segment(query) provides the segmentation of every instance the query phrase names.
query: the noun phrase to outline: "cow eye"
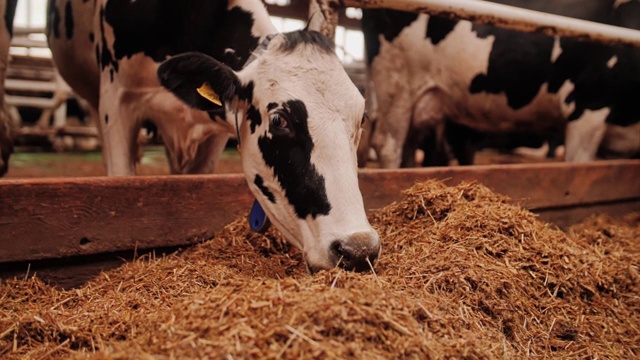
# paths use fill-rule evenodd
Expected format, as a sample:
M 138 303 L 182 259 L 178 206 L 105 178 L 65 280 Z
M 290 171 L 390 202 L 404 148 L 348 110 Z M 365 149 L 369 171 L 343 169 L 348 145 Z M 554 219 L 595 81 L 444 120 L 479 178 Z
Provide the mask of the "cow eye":
M 369 116 L 368 113 L 365 112 L 363 115 L 363 116 L 361 120 L 360 126 L 362 127 L 365 123 L 365 122 L 369 120 Z
M 288 125 L 287 121 L 284 117 L 279 114 L 272 114 L 270 117 L 270 126 L 275 129 L 278 130 L 283 130 L 287 129 Z

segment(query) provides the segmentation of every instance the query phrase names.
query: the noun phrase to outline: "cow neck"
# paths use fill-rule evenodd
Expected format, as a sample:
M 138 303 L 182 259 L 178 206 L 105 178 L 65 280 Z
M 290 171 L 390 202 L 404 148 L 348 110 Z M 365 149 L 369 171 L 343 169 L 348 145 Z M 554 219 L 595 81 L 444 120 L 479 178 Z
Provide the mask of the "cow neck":
M 264 210 L 258 201 L 255 198 L 248 219 L 249 224 L 252 231 L 260 233 L 263 233 L 267 231 L 271 224 L 269 219 Z M 277 34 L 268 34 L 261 42 L 251 54 L 241 69 L 245 68 L 258 58 L 267 48 L 270 42 Z M 242 151 L 239 123 L 238 120 L 238 111 L 236 107 L 235 116 L 235 121 L 237 140 L 237 148 L 240 155 Z
M 243 66 L 242 69 L 246 68 L 248 66 L 258 58 L 258 56 L 262 54 L 267 49 L 270 42 L 277 34 L 268 34 L 258 45 L 251 54 Z M 238 145 L 237 146 L 238 151 L 241 153 L 241 144 L 240 131 L 238 119 L 238 111 L 236 108 L 235 113 L 235 121 L 237 141 Z

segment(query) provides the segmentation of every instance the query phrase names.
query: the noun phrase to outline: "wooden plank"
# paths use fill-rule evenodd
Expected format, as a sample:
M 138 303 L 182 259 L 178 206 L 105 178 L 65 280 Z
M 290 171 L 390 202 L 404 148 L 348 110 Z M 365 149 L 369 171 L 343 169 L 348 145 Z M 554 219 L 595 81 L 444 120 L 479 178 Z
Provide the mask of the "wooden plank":
M 56 179 L 31 181 L 24 180 L 0 181 L 0 248 L 0 262 L 54 258 L 111 252 L 136 248 L 140 249 L 191 244 L 212 237 L 215 232 L 244 212 L 248 212 L 252 199 L 243 176 L 239 175 L 141 177 Z
M 614 202 L 587 204 L 579 206 L 574 206 L 554 208 L 536 209 L 535 213 L 539 215 L 540 220 L 552 223 L 562 229 L 565 229 L 575 224 L 580 222 L 590 216 L 596 214 L 607 214 L 615 218 L 620 218 L 625 215 L 634 212 L 640 211 L 640 199 L 634 199 L 634 200 Z
M 94 254 L 134 249 L 188 245 L 211 237 L 225 225 L 240 215 L 247 214 L 253 199 L 241 174 L 225 175 L 98 178 L 16 180 L 0 181 L 0 262 L 9 262 Z M 366 169 L 360 171 L 360 185 L 367 210 L 382 207 L 401 198 L 400 192 L 418 181 L 440 179 L 451 185 L 464 181 L 478 181 L 498 192 L 508 195 L 528 208 L 560 219 L 559 226 L 564 226 L 578 215 L 566 215 L 586 207 L 618 209 L 640 210 L 640 160 L 622 160 L 577 164 L 555 163 L 385 170 Z
M 561 162 L 549 163 L 496 165 L 458 167 L 422 168 L 395 170 L 375 170 L 365 169 L 360 171 L 361 187 L 367 208 L 378 208 L 400 199 L 399 192 L 409 187 L 417 181 L 423 181 L 430 178 L 444 180 L 447 185 L 455 185 L 463 181 L 477 181 L 487 186 L 496 192 L 507 195 L 530 209 L 538 209 L 564 207 L 640 198 L 640 160 L 614 160 L 575 164 L 569 164 Z

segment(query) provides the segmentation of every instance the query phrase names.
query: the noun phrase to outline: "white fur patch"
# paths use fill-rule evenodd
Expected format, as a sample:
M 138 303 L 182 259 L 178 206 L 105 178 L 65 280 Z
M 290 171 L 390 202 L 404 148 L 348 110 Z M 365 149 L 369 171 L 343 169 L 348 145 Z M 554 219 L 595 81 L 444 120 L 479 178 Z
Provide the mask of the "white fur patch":
M 603 108 L 595 111 L 589 110 L 585 110 L 584 114 L 578 119 L 571 122 L 567 125 L 566 136 L 566 153 L 565 160 L 571 162 L 584 162 L 594 160 L 599 146 L 605 134 L 606 126 L 605 121 L 610 112 L 610 108 Z
M 249 0 L 231 0 L 228 5 L 228 9 L 231 9 L 235 7 L 239 7 L 249 12 L 253 15 L 254 24 L 252 30 L 252 35 L 256 37 L 261 38 L 269 34 L 273 34 L 277 32 L 277 30 L 271 21 L 264 5 L 261 1 Z

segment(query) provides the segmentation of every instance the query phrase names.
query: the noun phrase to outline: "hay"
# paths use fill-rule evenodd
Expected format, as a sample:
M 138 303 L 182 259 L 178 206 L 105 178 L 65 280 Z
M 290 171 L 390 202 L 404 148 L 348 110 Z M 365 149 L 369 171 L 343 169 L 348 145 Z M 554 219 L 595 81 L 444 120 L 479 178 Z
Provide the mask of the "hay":
M 0 358 L 98 358 L 409 358 L 637 358 L 640 354 L 640 213 L 618 220 L 603 216 L 593 217 L 565 233 L 537 220 L 536 216 L 482 186 L 469 183 L 450 188 L 437 181 L 427 181 L 406 191 L 404 199 L 375 213 L 370 219 L 383 238 L 383 252 L 374 274 L 356 274 L 337 269 L 307 276 L 300 254 L 285 243 L 278 233 L 252 234 L 242 218 L 232 223 L 212 240 L 178 254 L 140 259 L 104 274 L 80 289 L 57 290 L 36 279 L 3 281 L 0 285 Z

